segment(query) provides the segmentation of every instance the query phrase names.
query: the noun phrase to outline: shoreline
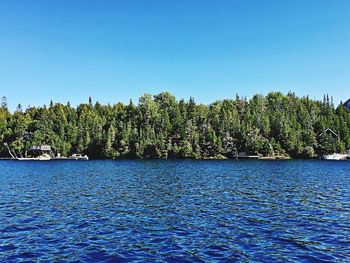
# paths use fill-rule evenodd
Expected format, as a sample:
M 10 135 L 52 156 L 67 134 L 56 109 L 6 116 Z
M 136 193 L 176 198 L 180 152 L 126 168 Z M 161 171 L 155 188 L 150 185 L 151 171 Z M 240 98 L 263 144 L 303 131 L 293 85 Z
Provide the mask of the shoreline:
M 42 160 L 39 162 L 55 161 L 53 162 L 66 161 L 85 161 L 83 162 L 90 161 L 140 161 L 152 161 L 156 160 L 167 161 L 181 160 L 204 161 L 285 161 L 308 160 L 319 160 L 330 161 L 324 159 L 315 157 L 313 158 L 289 158 L 272 157 L 250 158 L 220 158 L 211 157 L 207 158 L 167 158 L 169 159 L 161 158 L 119 158 L 113 159 L 103 158 L 99 159 L 79 160 L 62 158 L 60 159 L 54 159 L 42 161 Z M 11 158 L 0 158 L 0 161 L 8 161 L 29 162 L 27 161 L 33 162 L 37 162 L 40 160 L 19 160 Z M 349 157 L 348 159 L 342 161 L 349 161 L 350 159 Z

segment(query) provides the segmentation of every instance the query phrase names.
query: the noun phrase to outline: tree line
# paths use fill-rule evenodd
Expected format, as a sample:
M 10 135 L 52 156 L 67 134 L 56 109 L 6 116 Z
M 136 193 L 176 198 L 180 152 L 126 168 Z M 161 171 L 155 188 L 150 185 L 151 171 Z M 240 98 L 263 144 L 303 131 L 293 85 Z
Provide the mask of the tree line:
M 0 157 L 8 156 L 7 150 L 3 144 L 5 141 L 14 150 L 23 152 L 32 145 L 50 144 L 55 152 L 67 156 L 73 153 L 83 153 L 94 159 L 175 158 L 191 158 L 195 159 L 218 158 L 234 158 L 238 152 L 245 152 L 252 155 L 271 156 L 280 156 L 296 158 L 310 158 L 326 153 L 343 152 L 350 148 L 350 112 L 341 104 L 335 107 L 327 94 L 322 101 L 313 100 L 308 97 L 299 97 L 290 91 L 287 95 L 277 92 L 272 92 L 265 96 L 256 94 L 250 100 L 237 96 L 233 99 L 227 99 L 206 105 L 195 103 L 193 97 L 186 101 L 182 99 L 178 100 L 168 92 L 155 95 L 146 94 L 139 98 L 138 105 L 131 102 L 127 104 L 120 103 L 103 105 L 98 102 L 93 103 L 91 97 L 87 103 L 83 103 L 73 108 L 70 103 L 64 104 L 51 102 L 49 106 L 29 107 L 24 111 L 20 104 L 13 113 L 8 110 L 6 97 L 2 98 L 0 109 Z M 337 134 L 324 132 L 328 127 Z

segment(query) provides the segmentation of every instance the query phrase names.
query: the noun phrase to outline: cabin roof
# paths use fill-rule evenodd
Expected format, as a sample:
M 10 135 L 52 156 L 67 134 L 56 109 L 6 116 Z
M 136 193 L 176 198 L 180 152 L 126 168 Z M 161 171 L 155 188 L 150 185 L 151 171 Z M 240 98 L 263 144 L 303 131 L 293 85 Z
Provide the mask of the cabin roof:
M 348 108 L 349 109 L 350 109 L 350 105 L 349 107 L 350 103 L 350 98 L 344 102 L 343 105 L 344 106 Z
M 329 128 L 328 128 L 324 130 L 324 132 L 319 135 L 320 137 L 323 136 L 324 133 L 330 133 L 336 137 L 339 137 L 339 135 L 331 129 Z
M 34 145 L 28 150 L 32 150 L 47 151 L 51 151 L 51 146 L 49 145 Z

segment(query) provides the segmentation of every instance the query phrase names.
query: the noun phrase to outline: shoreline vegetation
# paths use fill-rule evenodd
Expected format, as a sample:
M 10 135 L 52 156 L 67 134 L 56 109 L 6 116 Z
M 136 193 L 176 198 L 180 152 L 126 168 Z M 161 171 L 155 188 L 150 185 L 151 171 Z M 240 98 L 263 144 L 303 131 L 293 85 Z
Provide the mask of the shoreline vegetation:
M 238 96 L 234 99 L 228 99 L 214 102 L 208 105 L 196 104 L 192 97 L 188 101 L 178 100 L 167 91 L 156 95 L 144 94 L 136 105 L 130 100 L 129 104 L 117 103 L 113 105 L 103 105 L 89 98 L 88 103 L 83 103 L 76 107 L 72 107 L 69 102 L 65 104 L 50 102 L 49 106 L 29 107 L 24 111 L 20 104 L 13 113 L 8 110 L 6 97 L 2 98 L 0 109 L 0 158 L 9 157 L 4 142 L 20 153 L 34 145 L 49 144 L 57 155 L 68 156 L 74 153 L 86 154 L 92 159 L 234 159 L 240 154 L 258 156 L 262 159 L 300 159 L 317 158 L 327 153 L 346 152 L 350 147 L 350 111 L 341 104 L 335 107 L 331 98 L 325 95 L 323 101 L 313 100 L 308 97 L 299 97 L 290 91 L 287 95 L 277 92 L 270 92 L 267 96 L 255 95 L 249 100 Z

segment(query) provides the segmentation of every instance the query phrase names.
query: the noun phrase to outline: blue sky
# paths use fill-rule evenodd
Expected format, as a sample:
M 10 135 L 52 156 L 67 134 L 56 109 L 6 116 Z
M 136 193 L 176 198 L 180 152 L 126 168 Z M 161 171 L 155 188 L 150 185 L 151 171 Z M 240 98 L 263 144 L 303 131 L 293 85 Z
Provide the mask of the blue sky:
M 196 102 L 209 103 L 219 99 L 234 98 L 236 93 L 250 97 L 257 93 L 266 94 L 270 91 L 294 91 L 301 96 L 309 94 L 311 98 L 321 99 L 325 93 L 331 94 L 336 102 L 350 98 L 350 1 L 332 0 L 301 0 L 239 0 L 171 0 L 79 1 L 75 0 L 63 1 L 30 1 L 2 0 L 0 4 L 0 96 L 7 95 L 10 108 L 14 109 L 19 102 L 25 107 L 48 104 L 51 99 L 56 102 L 70 102 L 74 105 L 87 101 L 89 96 L 103 103 L 126 102 L 131 98 L 135 101 L 144 93 L 155 94 L 164 91 L 169 91 L 179 98 L 195 97 Z

